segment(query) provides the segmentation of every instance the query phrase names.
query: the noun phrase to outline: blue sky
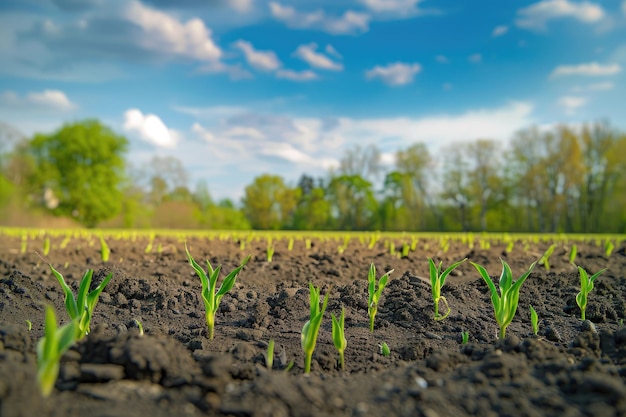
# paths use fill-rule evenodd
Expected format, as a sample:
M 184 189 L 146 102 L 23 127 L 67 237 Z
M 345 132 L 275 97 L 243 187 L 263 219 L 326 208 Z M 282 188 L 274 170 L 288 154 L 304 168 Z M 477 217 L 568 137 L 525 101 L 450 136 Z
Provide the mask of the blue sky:
M 546 126 L 608 120 L 615 126 L 626 131 L 626 0 L 601 2 L 564 0 L 525 1 L 395 0 L 142 0 L 2 0 L 0 6 L 0 120 L 31 136 L 34 132 L 52 132 L 64 123 L 94 116 L 131 140 L 130 161 L 139 168 L 155 155 L 178 157 L 192 175 L 191 188 L 198 179 L 206 179 L 213 196 L 238 199 L 255 176 L 268 172 L 279 174 L 293 184 L 302 172 L 320 176 L 336 165 L 344 150 L 357 145 L 377 144 L 385 162 L 392 165 L 394 152 L 422 140 L 437 154 L 455 142 L 486 138 L 507 142 L 517 130 L 533 125 Z

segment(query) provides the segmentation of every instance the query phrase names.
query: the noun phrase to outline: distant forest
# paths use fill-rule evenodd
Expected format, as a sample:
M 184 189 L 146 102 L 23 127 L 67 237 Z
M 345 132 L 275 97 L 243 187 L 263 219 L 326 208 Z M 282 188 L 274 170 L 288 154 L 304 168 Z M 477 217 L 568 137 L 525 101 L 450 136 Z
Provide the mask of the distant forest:
M 458 143 L 432 154 L 424 143 L 417 143 L 398 151 L 391 166 L 381 164 L 381 152 L 374 146 L 350 148 L 342 155 L 339 166 L 318 179 L 303 173 L 296 183 L 271 173 L 258 176 L 246 187 L 241 201 L 213 200 L 206 180 L 191 186 L 184 165 L 178 159 L 156 157 L 145 168 L 132 167 L 127 160 L 128 141 L 95 119 L 64 125 L 54 133 L 24 138 L 7 125 L 0 124 L 0 225 L 15 226 L 213 229 L 371 230 L 392 231 L 484 231 L 584 233 L 589 232 L 626 233 L 626 135 L 603 122 L 574 127 L 563 125 L 548 130 L 530 127 L 520 131 L 506 144 L 488 138 Z

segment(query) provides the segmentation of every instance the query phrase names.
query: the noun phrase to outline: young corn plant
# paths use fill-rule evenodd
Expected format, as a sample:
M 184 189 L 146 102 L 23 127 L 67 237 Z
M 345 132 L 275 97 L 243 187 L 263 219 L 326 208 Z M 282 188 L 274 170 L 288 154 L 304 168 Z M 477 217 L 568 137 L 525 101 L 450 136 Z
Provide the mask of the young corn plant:
M 575 244 L 573 244 L 570 250 L 569 257 L 569 262 L 571 265 L 575 265 L 575 262 L 577 254 L 577 245 Z
M 102 236 L 100 236 L 101 252 L 101 258 L 102 262 L 108 262 L 109 260 L 110 254 L 110 250 L 107 244 Z
M 345 312 L 343 306 L 342 308 L 340 317 L 338 320 L 331 312 L 332 326 L 332 336 L 333 342 L 339 354 L 340 359 L 339 360 L 341 369 L 345 370 L 344 352 L 347 345 L 347 341 L 345 337 Z
M 581 311 L 581 318 L 584 322 L 585 318 L 586 309 L 587 305 L 588 295 L 594 287 L 594 283 L 597 278 L 606 270 L 606 268 L 601 270 L 594 274 L 590 277 L 585 269 L 579 266 L 578 267 L 581 283 L 581 288 L 580 292 L 576 295 L 576 301 Z
M 305 358 L 305 374 L 309 374 L 311 365 L 312 355 L 314 351 L 323 315 L 326 309 L 328 302 L 329 291 L 326 292 L 321 309 L 319 304 L 320 296 L 320 289 L 314 287 L 312 283 L 309 283 L 310 297 L 310 318 L 303 327 L 301 334 L 301 343 Z
M 65 304 L 66 310 L 71 320 L 76 322 L 76 329 L 75 339 L 80 340 L 90 332 L 90 325 L 96 305 L 102 292 L 114 275 L 110 272 L 105 279 L 93 290 L 89 291 L 94 271 L 90 269 L 85 273 L 80 282 L 76 298 L 62 276 L 51 264 L 48 264 L 53 274 L 57 279 L 65 294 Z
M 54 310 L 51 306 L 46 306 L 44 337 L 38 341 L 36 350 L 37 356 L 37 379 L 40 390 L 43 397 L 47 397 L 51 394 L 58 376 L 60 367 L 59 363 L 62 356 L 72 345 L 75 340 L 77 321 L 72 321 L 61 327 L 57 327 L 56 316 Z
M 547 272 L 551 271 L 550 270 L 550 266 L 549 259 L 556 248 L 556 244 L 552 244 L 546 251 L 543 255 L 538 262 L 539 264 L 544 266 Z
M 391 353 L 390 349 L 387 343 L 386 342 L 382 342 L 379 346 L 381 354 L 385 357 L 389 357 Z
M 468 343 L 469 339 L 469 331 L 461 331 L 461 344 L 465 345 L 466 344 Z
M 604 252 L 605 256 L 608 258 L 610 257 L 615 247 L 614 243 L 610 240 L 607 240 L 605 245 Z
M 376 284 L 376 269 L 373 263 L 372 263 L 369 270 L 368 279 L 368 291 L 369 295 L 368 302 L 368 313 L 370 321 L 370 332 L 374 333 L 374 322 L 378 307 L 381 295 L 388 281 L 390 274 L 395 270 L 387 271 L 379 280 Z
M 467 259 L 466 258 L 449 266 L 446 270 L 442 272 L 442 263 L 441 261 L 437 267 L 433 260 L 429 259 L 431 289 L 434 305 L 434 320 L 443 320 L 448 316 L 451 310 L 445 297 L 441 296 L 441 289 L 444 285 L 447 277 L 450 273 Z M 441 315 L 439 312 L 439 302 L 442 300 L 447 310 L 445 314 Z
M 206 319 L 209 335 L 209 339 L 214 339 L 214 334 L 215 316 L 222 298 L 227 292 L 231 290 L 235 283 L 237 277 L 239 273 L 247 263 L 251 257 L 249 254 L 242 262 L 241 265 L 236 268 L 225 277 L 218 291 L 217 288 L 217 282 L 221 269 L 221 264 L 214 269 L 211 264 L 207 259 L 207 273 L 193 258 L 185 244 L 185 250 L 190 264 L 201 279 L 202 289 L 201 295 L 205 305 Z
M 511 322 L 517 310 L 519 299 L 519 293 L 522 285 L 534 268 L 535 263 L 531 264 L 528 270 L 517 280 L 513 281 L 511 269 L 507 263 L 501 259 L 503 268 L 499 282 L 500 296 L 494 283 L 485 268 L 475 263 L 471 263 L 477 270 L 488 286 L 491 294 L 491 299 L 496 320 L 500 329 L 499 335 L 499 339 L 504 339 L 506 335 L 506 329 Z
M 272 340 L 269 340 L 267 350 L 264 354 L 266 366 L 268 370 L 272 370 L 273 368 L 274 354 L 274 346 L 275 344 L 274 339 L 270 339 Z
M 536 311 L 531 304 L 529 306 L 531 321 L 531 323 L 534 335 L 537 336 L 538 334 L 538 315 Z

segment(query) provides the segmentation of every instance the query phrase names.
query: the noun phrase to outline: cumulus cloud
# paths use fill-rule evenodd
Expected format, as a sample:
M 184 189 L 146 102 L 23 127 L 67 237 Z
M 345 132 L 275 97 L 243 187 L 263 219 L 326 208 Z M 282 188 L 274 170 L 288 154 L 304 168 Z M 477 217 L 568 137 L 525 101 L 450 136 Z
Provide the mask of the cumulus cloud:
M 251 43 L 243 40 L 239 40 L 233 45 L 243 52 L 249 65 L 259 70 L 266 71 L 273 71 L 277 69 L 282 65 L 276 55 L 273 51 L 264 51 L 256 50 Z
M 57 90 L 47 90 L 40 92 L 31 92 L 23 96 L 11 91 L 6 91 L 0 94 L 0 105 L 4 107 L 29 108 L 35 108 L 40 110 L 61 111 L 70 111 L 76 109 L 77 105 L 70 100 L 63 91 Z
M 603 65 L 596 62 L 592 62 L 590 63 L 585 63 L 577 65 L 560 65 L 553 70 L 550 76 L 552 78 L 575 75 L 580 76 L 607 76 L 614 75 L 621 72 L 621 66 L 618 64 L 613 64 Z
M 314 29 L 337 35 L 346 34 L 357 34 L 369 31 L 370 17 L 368 14 L 349 10 L 339 17 L 329 16 L 321 9 L 311 12 L 301 12 L 290 6 L 284 6 L 277 2 L 270 2 L 269 5 L 272 16 L 276 19 L 281 21 L 291 28 L 298 29 Z
M 218 61 L 222 55 L 222 50 L 212 41 L 211 32 L 199 18 L 193 18 L 183 23 L 166 13 L 146 6 L 138 1 L 132 1 L 128 5 L 124 13 L 126 19 L 140 27 L 142 31 L 140 38 L 140 42 L 143 47 L 150 49 L 190 58 L 201 61 Z
M 361 2 L 369 9 L 374 12 L 378 13 L 391 14 L 399 16 L 411 16 L 419 13 L 418 4 L 423 0 L 361 0 Z
M 500 25 L 498 26 L 497 26 L 493 29 L 492 34 L 493 37 L 497 37 L 505 35 L 508 31 L 509 30 L 508 26 L 504 25 Z
M 332 60 L 327 56 L 316 51 L 318 44 L 312 43 L 304 45 L 300 45 L 293 54 L 307 63 L 312 67 L 326 70 L 339 71 L 343 70 L 343 65 Z M 337 53 L 329 44 L 326 48 L 330 47 L 332 52 Z
M 559 99 L 558 104 L 565 109 L 566 114 L 574 114 L 577 109 L 585 105 L 588 101 L 586 98 L 578 96 L 564 96 Z
M 310 81 L 314 80 L 318 78 L 317 74 L 313 71 L 310 70 L 296 71 L 288 69 L 283 69 L 276 72 L 276 77 L 281 79 L 285 79 L 293 81 Z
M 515 22 L 518 27 L 534 30 L 544 30 L 548 21 L 555 19 L 568 17 L 573 18 L 583 23 L 590 24 L 600 21 L 605 15 L 603 8 L 599 5 L 586 1 L 574 3 L 568 0 L 544 0 L 539 2 L 518 10 L 517 13 L 518 17 Z
M 609 91 L 614 89 L 615 85 L 611 82 L 602 82 L 600 83 L 595 83 L 584 86 L 577 86 L 573 87 L 571 91 L 575 93 L 586 92 L 592 92 Z
M 373 79 L 380 78 L 385 83 L 392 86 L 399 86 L 408 84 L 412 82 L 415 75 L 421 71 L 421 65 L 417 63 L 408 64 L 400 62 L 388 64 L 387 66 L 378 66 L 366 71 L 365 75 L 367 79 Z
M 138 134 L 141 139 L 160 148 L 175 148 L 179 140 L 179 136 L 177 132 L 168 128 L 159 117 L 153 114 L 144 114 L 138 109 L 133 108 L 128 110 L 124 114 L 124 121 L 123 128 L 130 133 Z

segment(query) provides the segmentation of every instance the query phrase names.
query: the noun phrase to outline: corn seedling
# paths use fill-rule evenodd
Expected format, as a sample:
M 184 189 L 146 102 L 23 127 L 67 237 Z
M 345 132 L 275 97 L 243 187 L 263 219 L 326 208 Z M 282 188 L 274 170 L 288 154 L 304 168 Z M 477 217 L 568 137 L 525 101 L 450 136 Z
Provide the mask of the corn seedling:
M 332 336 L 333 342 L 339 354 L 340 359 L 339 360 L 341 369 L 345 370 L 344 352 L 347 345 L 347 341 L 345 337 L 345 312 L 343 306 L 342 308 L 340 317 L 338 320 L 331 312 L 332 326 Z
M 499 339 L 504 339 L 506 335 L 506 329 L 511 322 L 517 310 L 519 299 L 519 293 L 522 285 L 534 268 L 535 263 L 531 264 L 530 268 L 517 280 L 513 281 L 511 269 L 507 263 L 501 259 L 503 269 L 499 281 L 500 295 L 498 295 L 498 291 L 494 283 L 485 268 L 475 263 L 472 263 L 488 286 L 491 294 L 491 300 L 493 305 L 495 317 L 500 329 L 499 335 Z
M 538 262 L 541 266 L 542 264 L 548 273 L 550 270 L 550 266 L 549 259 L 556 247 L 556 244 L 552 244 L 545 252 Z
M 405 243 L 404 245 L 403 243 L 401 254 L 401 258 L 407 258 L 409 254 L 410 249 L 410 245 Z
M 47 256 L 49 254 L 50 250 L 50 241 L 49 237 L 47 237 L 44 239 L 43 246 L 43 250 L 42 252 L 44 256 Z
M 386 342 L 382 342 L 379 346 L 381 354 L 386 357 L 389 357 L 391 353 L 390 349 L 387 343 Z
M 51 393 L 53 389 L 59 373 L 60 365 L 59 365 L 62 355 L 71 347 L 75 340 L 77 322 L 73 321 L 59 328 L 57 327 L 56 316 L 54 310 L 51 306 L 46 306 L 44 337 L 39 340 L 37 344 L 37 367 L 38 365 L 37 379 L 41 393 L 44 397 L 48 397 Z
M 386 272 L 379 280 L 377 285 L 376 280 L 376 269 L 373 263 L 372 263 L 369 270 L 368 279 L 368 291 L 369 295 L 368 302 L 368 313 L 370 320 L 370 332 L 374 332 L 374 320 L 377 313 L 378 304 L 383 291 L 388 281 L 390 275 L 394 270 Z
M 110 250 L 107 244 L 102 236 L 100 236 L 101 252 L 101 258 L 102 262 L 108 262 L 110 255 Z
M 305 239 L 305 248 L 308 250 L 310 250 L 312 245 L 312 243 L 311 239 L 307 239 L 309 238 Z
M 287 249 L 288 251 L 292 251 L 294 246 L 294 239 L 292 238 L 290 238 L 288 242 L 288 246 Z
M 221 286 L 216 293 L 217 282 L 221 269 L 221 264 L 214 269 L 207 259 L 207 271 L 206 273 L 198 263 L 192 257 L 186 245 L 185 250 L 190 264 L 196 272 L 196 274 L 200 277 L 202 285 L 202 291 L 201 295 L 205 305 L 206 317 L 209 335 L 209 339 L 213 339 L 214 333 L 215 316 L 222 298 L 227 292 L 231 290 L 235 283 L 237 276 L 250 259 L 251 255 L 249 255 L 242 261 L 241 265 L 236 268 L 227 275 L 222 282 Z
M 29 320 L 25 320 L 25 321 L 27 325 L 27 329 L 29 332 L 32 331 L 32 322 Z
M 23 235 L 22 235 L 20 251 L 21 254 L 25 254 L 27 250 L 28 242 L 28 238 L 25 234 Z
M 580 292 L 576 295 L 576 301 L 581 311 L 581 319 L 585 321 L 585 317 L 586 309 L 587 305 L 588 295 L 594 287 L 594 283 L 597 278 L 606 270 L 606 268 L 601 270 L 594 274 L 590 277 L 585 269 L 579 266 L 578 268 L 581 282 L 581 288 Z
M 311 365 L 312 355 L 314 351 L 323 315 L 327 307 L 329 292 L 327 291 L 324 298 L 323 304 L 321 308 L 319 303 L 320 299 L 320 289 L 314 287 L 312 283 L 309 283 L 310 297 L 310 318 L 303 327 L 301 334 L 301 343 L 305 358 L 305 374 L 309 374 Z
M 275 249 L 271 242 L 269 242 L 266 251 L 267 262 L 272 262 L 273 257 L 275 250 Z
M 575 265 L 575 261 L 577 254 L 577 245 L 575 244 L 573 244 L 570 250 L 569 257 L 569 263 L 573 265 Z
M 610 240 L 607 240 L 605 245 L 604 252 L 604 253 L 607 258 L 610 257 L 615 247 L 614 243 Z
M 273 368 L 274 352 L 274 346 L 275 342 L 272 338 L 268 343 L 267 351 L 264 353 L 266 366 L 268 370 L 272 370 Z
M 142 323 L 138 319 L 134 319 L 134 322 L 137 326 L 139 331 L 139 335 L 142 336 L 144 335 L 144 331 Z
M 445 271 L 441 272 L 442 265 L 441 261 L 437 267 L 433 260 L 429 259 L 431 289 L 434 305 L 434 320 L 443 320 L 448 316 L 451 310 L 449 307 L 445 297 L 441 296 L 441 289 L 445 283 L 446 279 L 450 272 L 464 262 L 468 258 L 466 258 L 461 261 L 455 263 L 448 267 Z M 441 315 L 439 312 L 439 301 L 443 301 L 447 310 L 445 314 Z
M 111 272 L 93 291 L 89 292 L 93 274 L 93 270 L 89 270 L 85 273 L 80 282 L 77 297 L 75 298 L 70 287 L 66 283 L 63 276 L 49 263 L 50 269 L 57 279 L 65 294 L 65 304 L 66 310 L 71 320 L 76 322 L 76 330 L 75 339 L 80 340 L 90 332 L 90 324 L 94 311 L 99 299 L 100 295 L 113 276 Z
M 533 333 L 536 337 L 538 334 L 538 315 L 536 311 L 533 307 L 532 305 L 529 305 L 532 329 L 533 329 Z
M 507 254 L 511 253 L 514 247 L 514 241 L 510 241 L 507 245 L 507 246 L 505 250 Z
M 468 343 L 469 339 L 469 331 L 461 331 L 461 344 L 465 345 L 466 344 Z

